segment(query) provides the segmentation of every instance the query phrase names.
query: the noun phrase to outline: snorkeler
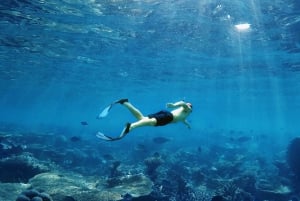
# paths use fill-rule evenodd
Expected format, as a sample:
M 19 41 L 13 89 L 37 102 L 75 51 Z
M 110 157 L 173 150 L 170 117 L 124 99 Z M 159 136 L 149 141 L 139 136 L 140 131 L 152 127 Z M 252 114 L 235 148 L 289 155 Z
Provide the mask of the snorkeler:
M 181 101 L 174 103 L 167 103 L 166 106 L 168 108 L 176 108 L 171 111 L 163 110 L 156 113 L 145 116 L 126 99 L 122 99 L 113 103 L 103 110 L 97 118 L 102 118 L 106 116 L 111 108 L 115 104 L 120 104 L 126 107 L 135 117 L 137 121 L 133 123 L 127 123 L 125 127 L 119 137 L 111 137 L 104 134 L 100 132 L 97 133 L 97 137 L 104 140 L 111 141 L 119 140 L 126 136 L 129 132 L 136 128 L 146 126 L 163 126 L 172 123 L 182 122 L 190 129 L 190 125 L 186 119 L 192 111 L 192 104 L 187 102 Z

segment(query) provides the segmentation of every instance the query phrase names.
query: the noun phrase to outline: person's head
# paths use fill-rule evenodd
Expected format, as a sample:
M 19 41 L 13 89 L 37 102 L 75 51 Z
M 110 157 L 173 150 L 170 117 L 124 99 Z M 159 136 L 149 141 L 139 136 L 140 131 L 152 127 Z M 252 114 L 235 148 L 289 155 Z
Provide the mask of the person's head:
M 192 110 L 193 108 L 192 104 L 188 102 L 188 103 L 185 104 Z

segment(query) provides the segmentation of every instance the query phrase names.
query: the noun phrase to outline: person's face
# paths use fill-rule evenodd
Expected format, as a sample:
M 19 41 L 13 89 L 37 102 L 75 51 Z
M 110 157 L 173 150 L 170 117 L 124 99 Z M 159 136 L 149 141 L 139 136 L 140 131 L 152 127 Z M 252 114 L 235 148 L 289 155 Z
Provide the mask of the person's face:
M 187 105 L 192 111 L 193 107 L 191 103 L 187 103 Z

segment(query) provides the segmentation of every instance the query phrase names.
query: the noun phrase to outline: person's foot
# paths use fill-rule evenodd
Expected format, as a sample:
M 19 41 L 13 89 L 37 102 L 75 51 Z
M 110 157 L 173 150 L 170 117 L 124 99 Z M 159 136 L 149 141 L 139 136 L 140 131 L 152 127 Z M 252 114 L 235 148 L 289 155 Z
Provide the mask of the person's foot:
M 118 103 L 123 104 L 124 102 L 128 102 L 128 99 L 121 99 L 117 101 L 114 103 Z
M 127 123 L 126 126 L 124 133 L 125 134 L 129 133 L 131 124 L 129 123 Z
M 124 129 L 123 128 L 121 135 L 117 138 L 120 139 L 124 137 L 129 133 L 131 124 L 129 123 L 127 123 Z

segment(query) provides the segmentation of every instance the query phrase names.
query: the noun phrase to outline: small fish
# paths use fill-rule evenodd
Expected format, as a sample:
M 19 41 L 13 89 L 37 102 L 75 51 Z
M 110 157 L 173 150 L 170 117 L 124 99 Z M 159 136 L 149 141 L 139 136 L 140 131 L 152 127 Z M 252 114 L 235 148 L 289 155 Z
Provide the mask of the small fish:
M 74 136 L 69 139 L 73 142 L 76 142 L 81 141 L 81 138 L 76 136 Z
M 84 121 L 79 122 L 82 124 L 80 125 L 87 126 L 88 124 L 88 122 Z
M 101 156 L 106 160 L 114 160 L 114 157 L 110 154 L 105 154 Z
M 230 139 L 231 141 L 241 143 L 246 142 L 252 140 L 252 135 L 251 137 L 247 136 L 240 136 L 236 138 L 232 137 Z
M 251 140 L 252 138 L 253 137 L 245 136 L 241 136 L 236 139 L 238 142 L 246 142 Z
M 134 149 L 138 151 L 145 151 L 146 150 L 146 146 L 142 144 L 137 144 Z
M 163 144 L 169 141 L 170 141 L 170 139 L 163 137 L 155 137 L 154 139 L 153 137 L 153 142 L 157 144 Z

